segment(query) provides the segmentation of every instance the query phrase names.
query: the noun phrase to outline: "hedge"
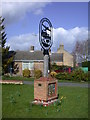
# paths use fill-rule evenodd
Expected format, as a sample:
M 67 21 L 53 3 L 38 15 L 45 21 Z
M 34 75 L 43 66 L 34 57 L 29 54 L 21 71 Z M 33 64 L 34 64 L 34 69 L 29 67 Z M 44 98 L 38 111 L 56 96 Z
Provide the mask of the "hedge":
M 88 81 L 88 73 L 84 73 L 81 69 L 77 69 L 75 70 L 71 73 L 70 74 L 65 72 L 63 73 L 59 73 L 56 75 L 56 79 L 61 80 L 65 80 L 78 81 Z

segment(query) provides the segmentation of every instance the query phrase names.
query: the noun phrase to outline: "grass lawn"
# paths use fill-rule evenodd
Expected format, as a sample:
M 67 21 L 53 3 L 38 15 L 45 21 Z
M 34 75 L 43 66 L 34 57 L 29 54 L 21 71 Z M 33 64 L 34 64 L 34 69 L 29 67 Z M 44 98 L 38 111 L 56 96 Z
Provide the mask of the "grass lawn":
M 2 80 L 19 80 L 30 81 L 34 81 L 34 77 L 26 78 L 28 77 L 18 76 L 10 76 L 12 77 L 8 76 L 2 76 Z
M 59 87 L 58 90 L 59 96 L 60 98 L 62 96 L 67 97 L 62 100 L 62 104 L 58 106 L 56 105 L 55 104 L 47 107 L 37 106 L 38 105 L 31 106 L 30 103 L 31 102 L 33 101 L 33 85 L 7 85 L 3 84 L 2 87 L 2 105 L 3 107 L 2 112 L 3 118 L 87 118 L 88 116 L 88 88 L 70 87 Z
M 34 81 L 35 78 L 33 77 L 29 77 L 29 78 L 21 76 L 10 76 L 12 77 L 8 76 L 2 76 L 2 80 L 17 80 L 30 81 Z M 58 80 L 58 82 L 62 82 L 75 83 L 89 83 L 87 82 L 82 82 L 76 81 L 64 80 Z

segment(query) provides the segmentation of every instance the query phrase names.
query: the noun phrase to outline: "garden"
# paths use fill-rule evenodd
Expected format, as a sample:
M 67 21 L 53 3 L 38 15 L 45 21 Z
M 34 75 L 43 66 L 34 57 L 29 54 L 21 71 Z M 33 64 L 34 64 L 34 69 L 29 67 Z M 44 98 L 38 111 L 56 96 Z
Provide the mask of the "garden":
M 34 99 L 34 88 L 33 84 L 29 85 L 30 84 L 25 85 L 25 84 L 20 85 L 10 84 L 2 84 L 2 117 L 5 118 L 88 118 L 88 88 L 83 87 L 79 87 L 75 86 L 76 87 L 68 86 L 58 86 L 58 92 L 59 96 L 58 101 L 51 105 L 46 107 L 44 107 L 41 105 L 36 105 L 32 104 L 32 102 Z M 88 73 L 86 73 L 80 69 L 72 69 L 72 71 L 70 73 L 66 71 L 61 72 L 57 72 L 59 69 L 65 70 L 65 66 L 61 67 L 63 68 L 56 67 L 58 66 L 54 66 L 53 65 L 52 70 L 49 75 L 54 78 L 58 79 L 58 82 L 80 82 L 88 82 Z M 2 76 L 2 79 L 5 80 L 17 80 L 30 81 L 34 81 L 34 80 L 39 78 L 42 76 L 42 72 L 39 70 L 35 70 L 33 78 L 30 74 L 30 70 L 27 69 L 23 71 L 23 76 L 12 76 L 6 75 Z M 58 69 L 57 71 L 55 67 L 59 68 Z
M 60 87 L 58 88 L 59 98 L 57 102 L 49 106 L 45 107 L 41 106 L 33 105 L 32 102 L 34 98 L 34 90 L 33 92 L 34 86 L 32 85 L 10 85 L 3 84 L 2 87 L 2 117 L 5 118 L 88 118 L 88 88 L 72 87 Z
M 89 81 L 88 76 L 89 76 L 89 72 L 86 72 L 82 70 L 82 68 L 77 67 L 79 68 L 71 68 L 67 66 L 59 66 L 55 64 L 54 63 L 51 67 L 50 74 L 49 72 L 49 77 L 52 77 L 57 79 L 59 83 L 60 82 L 87 82 Z M 40 70 L 34 70 L 34 74 L 32 77 L 31 72 L 29 69 L 24 69 L 23 71 L 23 75 L 21 76 L 14 76 L 6 75 L 2 76 L 2 80 L 15 80 L 30 81 L 34 81 L 34 79 L 37 79 L 43 76 L 42 71 Z M 67 70 L 70 69 L 70 71 Z
M 51 72 L 50 74 L 53 78 L 54 77 L 60 81 L 61 80 L 66 81 L 79 82 L 88 82 L 88 71 L 84 72 L 86 71 L 82 71 L 84 70 L 80 67 L 74 68 L 67 66 L 59 66 L 54 63 L 51 67 Z
M 46 107 L 44 107 L 41 105 L 36 105 L 32 104 L 32 102 L 34 99 L 34 88 L 33 84 L 29 85 L 30 84 L 25 85 L 25 84 L 20 85 L 10 84 L 2 84 L 2 117 L 5 118 L 88 118 L 88 88 L 80 87 L 74 86 L 76 87 L 70 86 L 58 86 L 58 92 L 59 96 L 58 101 L 51 105 Z M 61 67 L 54 64 L 51 69 L 51 71 L 49 75 L 50 76 L 57 79 L 59 83 L 60 82 L 77 82 L 81 83 L 82 81 L 84 82 L 88 82 L 88 73 L 79 68 L 73 69 L 71 69 L 71 71 L 67 72 L 68 67 L 67 66 L 63 66 Z M 26 69 L 24 70 L 23 71 L 23 76 L 12 76 L 6 75 L 2 76 L 2 79 L 5 80 L 15 80 L 30 81 L 34 81 L 34 80 L 39 78 L 42 76 L 42 72 L 40 70 L 36 70 L 35 69 L 34 74 L 33 78 L 31 75 L 31 71 L 27 69 Z

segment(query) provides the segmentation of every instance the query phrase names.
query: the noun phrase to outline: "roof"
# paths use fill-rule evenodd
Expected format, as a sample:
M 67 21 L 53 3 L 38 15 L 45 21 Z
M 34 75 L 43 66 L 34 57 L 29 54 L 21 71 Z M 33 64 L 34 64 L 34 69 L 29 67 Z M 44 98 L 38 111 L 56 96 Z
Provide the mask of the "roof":
M 14 57 L 14 61 L 31 61 L 29 60 L 34 61 L 43 61 L 44 60 L 44 56 L 42 51 L 36 51 L 32 52 L 26 51 L 16 51 L 16 53 Z M 62 62 L 63 60 L 63 54 L 61 53 L 52 53 L 50 56 L 50 60 L 54 62 L 57 61 L 58 62 Z
M 50 57 L 51 61 L 52 61 L 55 62 L 53 61 L 62 62 L 63 60 L 63 53 L 52 53 Z
M 67 50 L 63 49 L 64 52 L 62 53 L 66 52 L 70 55 L 73 56 L 71 52 L 70 54 Z M 58 47 L 57 52 L 60 53 L 58 51 L 60 50 L 61 51 L 60 47 L 59 49 Z
M 36 51 L 32 52 L 26 51 L 16 51 L 16 53 L 14 59 L 15 61 L 20 60 L 43 60 L 43 55 L 42 51 Z

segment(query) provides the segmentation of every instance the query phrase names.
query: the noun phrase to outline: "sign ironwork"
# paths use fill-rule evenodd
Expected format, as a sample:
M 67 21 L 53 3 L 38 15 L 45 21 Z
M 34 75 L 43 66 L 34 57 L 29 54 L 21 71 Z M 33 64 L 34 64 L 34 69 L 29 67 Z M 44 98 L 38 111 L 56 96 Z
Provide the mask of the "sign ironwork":
M 42 18 L 39 25 L 39 41 L 44 53 L 44 55 L 47 54 L 49 54 L 49 50 L 51 47 L 53 43 L 53 28 L 51 23 L 49 19 L 47 18 Z

